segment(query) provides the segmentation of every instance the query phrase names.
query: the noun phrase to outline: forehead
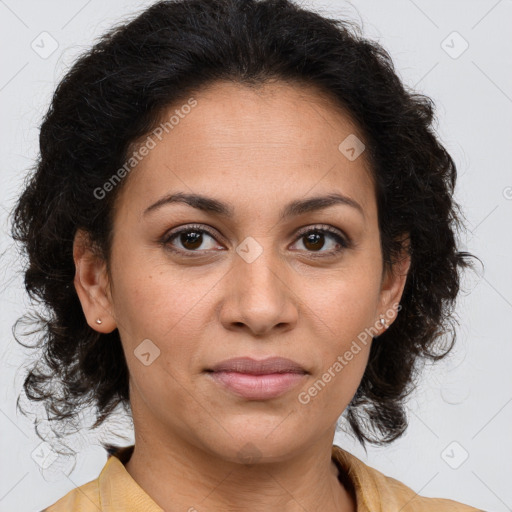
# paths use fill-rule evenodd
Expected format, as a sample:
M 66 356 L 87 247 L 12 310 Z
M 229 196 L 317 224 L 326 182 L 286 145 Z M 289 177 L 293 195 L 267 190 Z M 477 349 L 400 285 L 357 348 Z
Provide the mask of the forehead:
M 338 140 L 341 134 L 356 134 L 362 139 L 362 134 L 348 112 L 333 98 L 315 86 L 303 84 L 293 84 L 279 81 L 251 86 L 221 81 L 209 85 L 194 95 L 198 105 L 186 117 L 194 123 L 192 135 L 187 130 L 191 123 L 180 120 L 181 130 L 177 126 L 172 130 L 181 141 L 191 145 L 209 143 L 219 147 L 235 141 L 247 148 L 263 145 L 267 148 L 280 146 L 301 148 L 305 145 L 328 149 L 332 149 L 332 143 Z M 162 123 L 169 119 L 180 107 L 179 102 L 162 112 Z
M 167 126 L 150 150 L 136 166 L 130 175 L 123 194 L 131 194 L 152 199 L 177 187 L 186 192 L 209 192 L 213 195 L 230 191 L 239 197 L 250 192 L 252 199 L 277 198 L 290 191 L 298 195 L 305 195 L 313 188 L 318 192 L 342 185 L 343 193 L 356 195 L 363 206 L 373 195 L 373 182 L 364 151 L 356 160 L 349 160 L 339 147 L 351 136 L 363 141 L 363 135 L 345 110 L 330 97 L 313 86 L 277 82 L 261 85 L 255 88 L 228 82 L 217 82 L 192 95 L 196 106 L 181 110 L 188 100 L 177 102 L 162 112 L 161 126 Z M 174 116 L 172 127 L 168 121 Z

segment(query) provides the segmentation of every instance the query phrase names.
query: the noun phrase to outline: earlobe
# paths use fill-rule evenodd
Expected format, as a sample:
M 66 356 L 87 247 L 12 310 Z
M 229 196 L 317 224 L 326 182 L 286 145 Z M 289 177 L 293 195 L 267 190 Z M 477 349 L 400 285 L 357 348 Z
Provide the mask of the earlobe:
M 117 327 L 113 313 L 113 305 L 109 292 L 109 281 L 106 269 L 106 262 L 96 254 L 91 246 L 89 237 L 82 230 L 78 230 L 75 236 L 73 247 L 73 257 L 75 264 L 75 270 L 74 285 L 89 326 L 98 332 L 105 333 L 111 332 Z

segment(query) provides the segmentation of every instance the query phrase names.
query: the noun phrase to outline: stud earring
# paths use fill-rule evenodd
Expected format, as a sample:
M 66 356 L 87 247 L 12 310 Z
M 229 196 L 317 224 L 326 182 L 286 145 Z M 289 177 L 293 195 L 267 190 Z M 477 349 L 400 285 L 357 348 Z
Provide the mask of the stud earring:
M 97 324 L 102 324 L 102 321 L 99 317 L 96 321 Z
M 383 318 L 384 317 L 380 318 L 380 320 L 381 325 L 385 328 L 383 329 L 388 329 L 389 326 L 386 323 L 385 319 Z

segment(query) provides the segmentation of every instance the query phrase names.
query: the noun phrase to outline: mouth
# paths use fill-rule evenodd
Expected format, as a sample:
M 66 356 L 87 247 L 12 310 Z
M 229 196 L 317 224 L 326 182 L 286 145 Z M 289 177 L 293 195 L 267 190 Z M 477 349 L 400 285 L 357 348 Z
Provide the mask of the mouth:
M 258 361 L 247 357 L 235 358 L 220 363 L 205 371 L 216 384 L 220 385 L 223 389 L 240 397 L 251 400 L 268 400 L 282 395 L 302 383 L 309 373 L 301 365 L 287 358 L 273 357 Z

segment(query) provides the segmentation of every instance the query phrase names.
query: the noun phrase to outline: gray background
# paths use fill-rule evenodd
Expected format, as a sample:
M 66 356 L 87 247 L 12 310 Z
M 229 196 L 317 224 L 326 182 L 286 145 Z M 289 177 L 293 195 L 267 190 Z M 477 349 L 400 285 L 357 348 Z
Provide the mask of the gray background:
M 334 441 L 382 472 L 401 481 L 422 495 L 451 498 L 489 511 L 502 512 L 512 509 L 512 379 L 510 368 L 512 349 L 509 321 L 512 317 L 511 231 L 512 201 L 511 143 L 512 139 L 512 0 L 430 0 L 360 0 L 352 3 L 333 1 L 303 3 L 322 13 L 359 20 L 367 37 L 378 40 L 391 54 L 403 82 L 432 97 L 437 106 L 438 133 L 460 170 L 456 198 L 463 206 L 469 230 L 460 242 L 484 261 L 485 271 L 467 275 L 457 310 L 459 320 L 458 343 L 449 360 L 425 368 L 421 384 L 408 403 L 410 426 L 405 436 L 386 448 L 369 448 L 368 455 L 341 431 Z M 16 413 L 15 404 L 30 357 L 14 340 L 10 328 L 31 305 L 23 290 L 19 256 L 8 235 L 7 216 L 38 151 L 38 126 L 56 85 L 75 58 L 112 24 L 153 2 L 119 0 L 64 0 L 30 1 L 0 0 L 1 63 L 0 68 L 0 150 L 1 158 L 0 223 L 1 279 L 0 340 L 0 511 L 33 512 L 51 504 L 68 491 L 97 477 L 107 458 L 97 443 L 99 438 L 120 442 L 105 429 L 90 435 L 83 429 L 73 436 L 73 445 L 79 452 L 74 471 L 66 477 L 73 461 L 61 457 L 43 471 L 37 463 L 37 455 L 48 456 L 33 430 L 32 420 Z M 113 430 L 128 433 L 124 445 L 133 440 L 129 421 L 120 418 L 110 424 Z M 33 414 L 43 414 L 42 409 L 32 405 Z

